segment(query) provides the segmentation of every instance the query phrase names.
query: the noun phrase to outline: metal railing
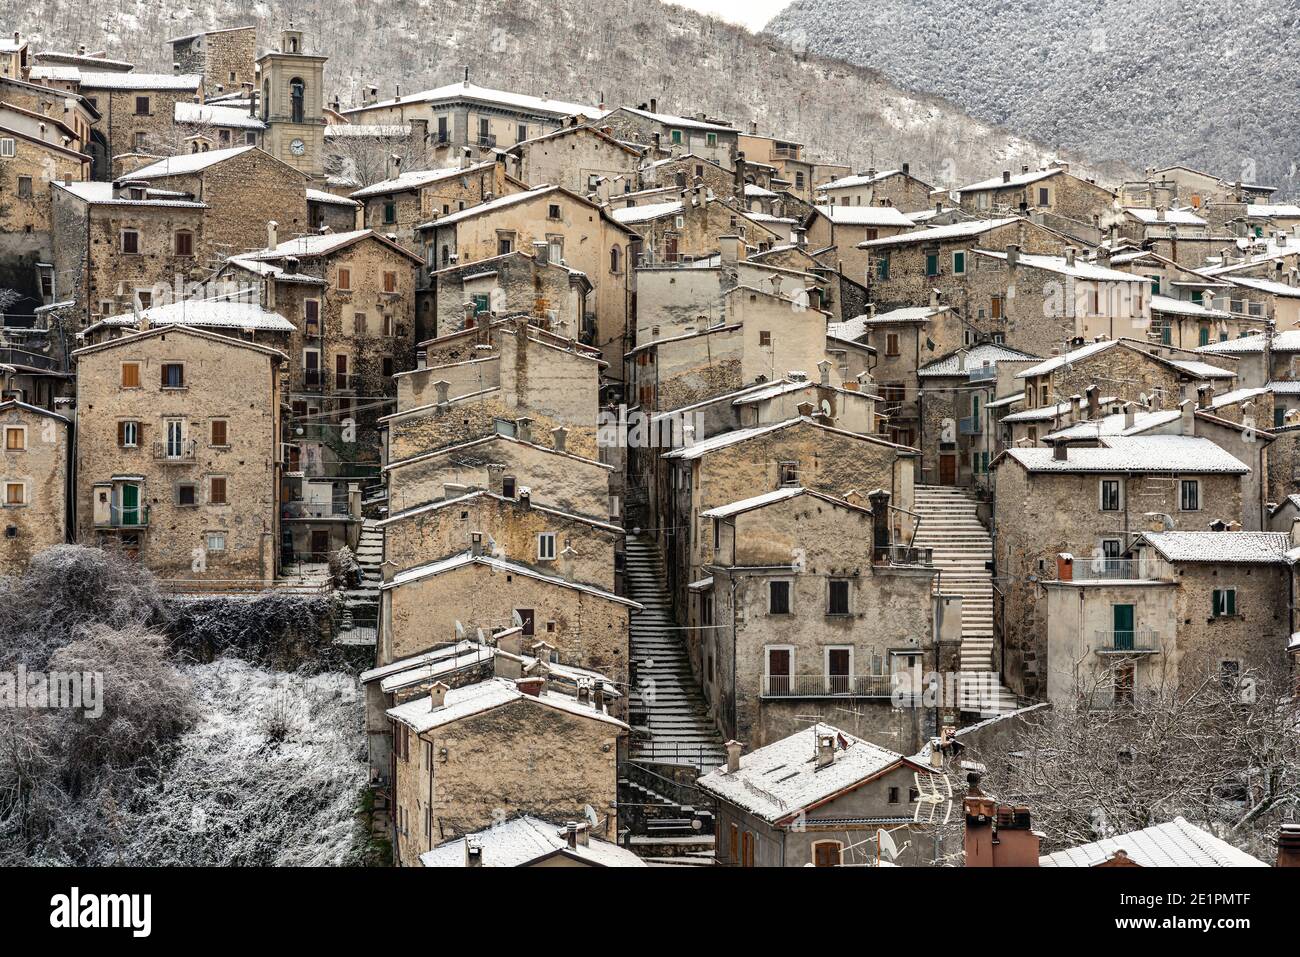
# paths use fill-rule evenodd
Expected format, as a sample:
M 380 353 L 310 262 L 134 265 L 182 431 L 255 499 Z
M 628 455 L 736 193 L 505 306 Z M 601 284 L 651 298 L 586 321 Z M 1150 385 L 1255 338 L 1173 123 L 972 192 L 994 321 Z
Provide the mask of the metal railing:
M 970 382 L 981 382 L 995 380 L 997 377 L 997 367 L 994 365 L 982 365 L 968 370 L 968 377 Z
M 1147 628 L 1127 630 L 1099 630 L 1094 633 L 1097 650 L 1104 654 L 1121 654 L 1126 652 L 1145 653 L 1152 653 L 1160 650 L 1159 634 L 1154 630 Z
M 59 365 L 54 357 L 10 346 L 0 346 L 0 364 L 20 366 L 47 371 L 56 369 Z
M 192 463 L 196 460 L 197 446 L 197 440 L 191 439 L 177 442 L 166 440 L 153 442 L 153 457 L 156 461 L 182 463 Z
M 479 133 L 476 138 L 476 142 L 479 147 L 492 148 L 497 145 L 497 138 L 495 134 L 483 134 Z
M 1156 564 L 1148 560 L 1112 557 L 1095 557 L 1090 559 L 1076 560 L 1072 565 L 1072 578 L 1076 581 L 1151 580 L 1157 579 Z
M 881 675 L 820 675 L 764 676 L 762 696 L 769 698 L 855 697 L 890 698 L 894 690 L 894 676 L 889 674 Z
M 897 544 L 893 544 L 886 546 L 876 546 L 873 550 L 876 562 L 886 562 L 892 565 L 921 566 L 928 566 L 933 564 L 932 549 L 928 547 L 919 547 Z
M 148 526 L 150 515 L 150 505 L 143 505 L 126 507 L 118 505 L 110 505 L 109 512 L 109 520 L 105 522 L 96 522 L 96 527 L 105 528 L 143 528 Z
M 978 415 L 970 415 L 959 418 L 959 432 L 963 435 L 977 435 L 982 434 L 983 430 L 982 416 Z

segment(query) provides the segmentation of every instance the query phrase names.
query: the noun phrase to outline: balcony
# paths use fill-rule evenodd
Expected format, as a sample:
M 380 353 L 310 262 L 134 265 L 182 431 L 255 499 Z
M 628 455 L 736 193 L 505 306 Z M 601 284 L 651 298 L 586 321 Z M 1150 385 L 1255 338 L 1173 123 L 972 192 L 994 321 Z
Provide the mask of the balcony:
M 978 435 L 982 434 L 983 430 L 982 416 L 977 414 L 963 417 L 959 419 L 959 433 L 962 435 Z
M 1071 556 L 1058 556 L 1058 580 L 1082 582 L 1129 581 L 1160 581 L 1169 580 L 1166 566 L 1154 559 L 1141 559 L 1100 556 L 1089 558 L 1075 558 Z
M 814 698 L 835 697 L 890 698 L 894 690 L 894 675 L 818 675 L 764 676 L 762 696 L 766 698 Z
M 877 564 L 884 564 L 904 566 L 933 566 L 932 549 L 898 544 L 892 544 L 887 546 L 874 546 L 873 551 L 874 559 Z
M 997 365 L 987 364 L 969 369 L 968 374 L 969 381 L 973 383 L 993 381 L 997 379 Z
M 197 440 L 190 439 L 177 442 L 169 441 L 158 441 L 153 443 L 153 457 L 155 461 L 167 464 L 192 464 L 196 461 L 197 449 Z
M 497 137 L 493 134 L 479 134 L 476 138 L 476 142 L 479 147 L 486 148 L 495 148 L 497 144 Z
M 1098 654 L 1107 655 L 1151 654 L 1160 653 L 1160 645 L 1159 634 L 1153 629 L 1143 628 L 1131 630 L 1099 630 L 1094 632 L 1094 646 Z
M 128 530 L 148 527 L 150 515 L 150 506 L 146 505 L 130 506 L 110 505 L 108 521 L 96 521 L 95 526 L 102 529 L 124 529 Z

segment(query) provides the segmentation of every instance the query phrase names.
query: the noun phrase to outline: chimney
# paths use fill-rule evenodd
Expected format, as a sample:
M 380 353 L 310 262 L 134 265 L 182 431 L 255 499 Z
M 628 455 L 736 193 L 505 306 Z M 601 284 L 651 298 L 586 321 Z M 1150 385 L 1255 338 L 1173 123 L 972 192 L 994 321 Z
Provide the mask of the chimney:
M 464 840 L 465 842 L 465 867 L 482 867 L 482 848 L 479 837 L 473 835 L 467 835 Z
M 1300 867 L 1300 824 L 1288 823 L 1281 826 L 1278 839 L 1278 854 L 1275 867 Z
M 1214 397 L 1215 391 L 1212 384 L 1207 383 L 1197 388 L 1197 408 L 1202 409 L 1210 409 Z
M 1006 259 L 1008 267 L 1014 269 L 1018 264 L 1020 249 L 1019 244 L 1008 244 L 1005 249 L 1006 255 Z
M 1135 424 L 1136 408 L 1135 404 L 1130 401 L 1123 404 L 1124 424 L 1124 430 L 1132 428 Z
M 269 220 L 266 225 L 267 231 L 267 249 L 274 249 L 278 244 L 277 233 L 278 223 L 274 220 Z
M 531 430 L 531 418 L 525 417 L 520 417 L 515 420 L 515 436 L 521 441 L 531 443 L 532 439 Z
M 657 113 L 657 98 L 651 98 L 649 101 L 649 113 Z
M 516 684 L 518 688 L 522 693 L 535 697 L 540 697 L 545 690 L 546 678 L 544 674 L 543 675 L 527 677 L 516 680 Z
M 519 656 L 520 652 L 516 650 L 512 652 L 508 650 L 503 642 L 499 641 L 493 660 L 493 673 L 495 677 L 517 680 L 524 677 L 522 661 Z
M 523 651 L 522 632 L 521 628 L 516 627 L 505 630 L 497 635 L 497 648 L 505 653 L 517 656 L 522 655 Z
M 1073 580 L 1073 555 L 1066 552 L 1062 552 L 1057 554 L 1057 566 L 1058 580 L 1063 582 Z
M 446 380 L 439 379 L 434 385 L 437 397 L 437 404 L 440 406 L 446 406 L 449 402 L 449 393 L 450 383 Z
M 901 170 L 902 174 L 906 176 L 910 176 L 910 162 L 903 162 L 901 165 Z
M 817 735 L 817 747 L 815 767 L 818 771 L 834 764 L 836 748 L 836 734 L 819 731 Z
M 476 557 L 482 555 L 483 551 L 483 539 L 482 532 L 476 531 L 470 533 L 470 549 L 471 555 Z
M 820 384 L 824 386 L 831 386 L 830 375 L 831 363 L 827 360 L 823 359 L 817 363 L 820 376 Z
M 1065 248 L 1064 253 L 1065 264 L 1070 267 L 1074 267 L 1076 260 L 1076 247 L 1070 246 Z
M 890 492 L 879 488 L 868 494 L 869 508 L 872 516 L 873 540 L 873 560 L 887 559 L 891 538 L 889 522 L 889 512 Z
M 1096 255 L 1098 265 L 1106 268 L 1110 268 L 1112 255 L 1111 248 L 1103 246 L 1097 248 Z
M 568 429 L 563 426 L 559 426 L 551 430 L 552 441 L 554 450 L 561 452 L 566 451 L 566 442 Z
M 724 235 L 719 237 L 720 259 L 723 265 L 736 264 L 742 257 L 742 243 L 740 237 L 735 235 Z
M 445 699 L 449 686 L 440 680 L 434 684 L 430 689 L 430 698 L 431 710 L 437 710 L 445 707 Z
M 1180 431 L 1183 436 L 1193 436 L 1196 434 L 1195 425 L 1195 403 L 1189 399 L 1180 403 Z
M 1063 441 L 1057 441 L 1053 443 L 1053 460 L 1063 462 L 1068 461 L 1068 445 Z
M 577 846 L 582 847 L 589 846 L 590 840 L 590 825 L 586 821 L 577 823 L 575 833 Z
M 578 846 L 577 833 L 578 835 L 578 823 L 575 821 L 568 821 L 564 828 L 564 835 L 566 844 L 569 848 L 574 849 Z
M 468 301 L 463 304 L 463 314 L 464 318 L 463 327 L 467 329 L 475 326 L 477 322 L 477 318 L 476 307 L 473 301 Z
M 727 774 L 737 774 L 740 768 L 740 758 L 743 747 L 742 743 L 733 739 L 726 742 L 725 746 L 727 753 Z
M 527 486 L 522 486 L 518 488 L 517 500 L 523 509 L 531 509 L 531 489 Z
M 978 787 L 979 775 L 971 774 L 970 794 L 963 801 L 965 813 L 964 845 L 965 867 L 1038 867 L 1040 837 L 1032 829 L 1029 808 L 998 804 L 994 799 L 983 794 Z
M 1004 170 L 1002 173 L 1002 183 L 1010 183 L 1011 174 L 1010 170 Z
M 1070 415 L 1069 423 L 1073 424 L 1081 421 L 1082 397 L 1076 393 L 1070 397 Z
M 1100 418 L 1100 393 L 1099 386 L 1094 383 L 1085 390 L 1086 399 L 1089 419 L 1095 419 Z

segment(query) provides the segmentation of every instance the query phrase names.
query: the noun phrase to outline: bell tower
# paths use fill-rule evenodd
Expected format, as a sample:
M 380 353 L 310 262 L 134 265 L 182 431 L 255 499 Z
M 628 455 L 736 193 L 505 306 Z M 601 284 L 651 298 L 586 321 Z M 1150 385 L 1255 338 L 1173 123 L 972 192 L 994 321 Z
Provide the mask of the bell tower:
M 266 152 L 316 178 L 324 177 L 324 132 L 325 128 L 323 74 L 327 57 L 308 54 L 305 49 L 305 36 L 291 24 L 281 34 L 279 49 L 263 54 L 257 61 L 260 89 L 259 116 L 267 125 L 264 141 Z

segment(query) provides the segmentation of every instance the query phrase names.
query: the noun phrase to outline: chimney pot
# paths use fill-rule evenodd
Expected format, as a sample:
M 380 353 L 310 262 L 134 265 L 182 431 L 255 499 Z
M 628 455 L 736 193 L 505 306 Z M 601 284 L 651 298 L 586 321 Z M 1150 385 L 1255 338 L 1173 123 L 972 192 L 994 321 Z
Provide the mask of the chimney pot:
M 743 744 L 733 739 L 726 742 L 725 746 L 727 753 L 727 773 L 732 774 L 739 773 L 741 752 L 743 749 Z
M 833 733 L 819 732 L 817 736 L 817 750 L 815 767 L 819 770 L 830 766 L 834 763 L 836 748 L 836 735 Z
M 434 684 L 430 689 L 430 701 L 432 710 L 442 709 L 445 705 L 445 699 L 449 686 L 443 682 L 439 681 Z

